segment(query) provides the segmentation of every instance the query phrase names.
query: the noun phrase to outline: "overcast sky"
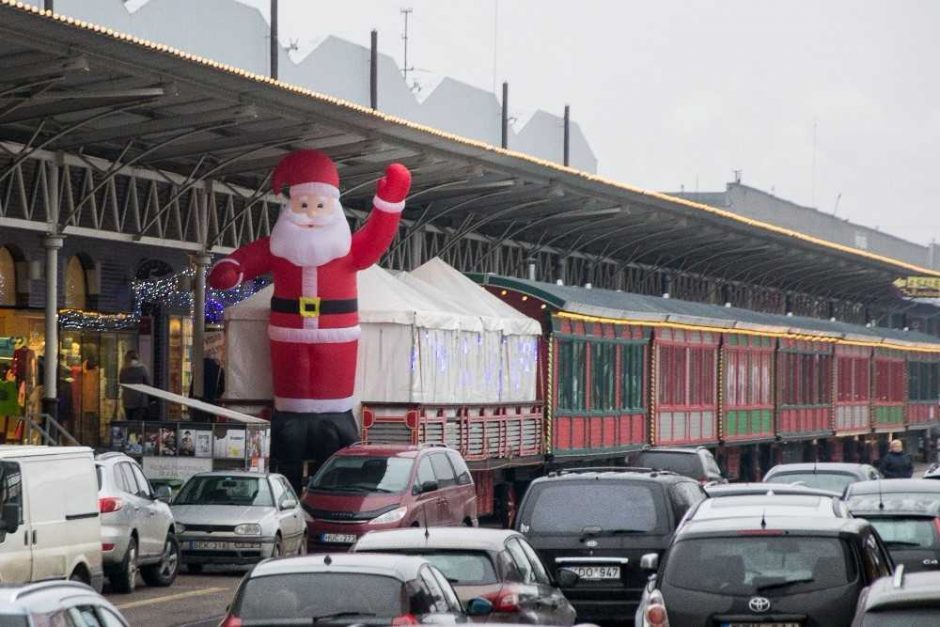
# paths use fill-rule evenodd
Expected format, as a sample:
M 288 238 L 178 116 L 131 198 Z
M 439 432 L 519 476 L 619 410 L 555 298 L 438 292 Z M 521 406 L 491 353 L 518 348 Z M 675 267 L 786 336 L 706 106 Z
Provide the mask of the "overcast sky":
M 368 46 L 370 29 L 378 28 L 380 49 L 402 63 L 402 7 L 411 7 L 409 61 L 426 90 L 443 74 L 488 89 L 505 80 L 510 83 L 511 114 L 523 120 L 537 107 L 559 113 L 569 103 L 599 161 L 599 173 L 645 189 L 719 191 L 741 169 L 744 183 L 923 244 L 940 235 L 938 151 L 940 147 L 940 114 L 937 63 L 940 58 L 940 2 L 933 0 L 642 0 L 336 0 L 280 0 L 282 43 L 297 42 L 302 53 L 330 33 Z M 243 0 L 267 12 L 268 0 Z

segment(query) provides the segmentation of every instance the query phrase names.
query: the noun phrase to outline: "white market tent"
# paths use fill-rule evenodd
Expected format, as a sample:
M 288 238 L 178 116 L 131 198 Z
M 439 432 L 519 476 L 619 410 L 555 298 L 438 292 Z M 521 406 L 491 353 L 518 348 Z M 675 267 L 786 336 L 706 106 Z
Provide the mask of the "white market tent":
M 440 262 L 444 267 L 418 278 L 404 274 L 396 276 L 376 265 L 358 274 L 361 334 L 355 396 L 361 401 L 427 403 L 501 403 L 530 402 L 536 399 L 537 351 L 540 324 L 507 306 L 455 270 Z M 267 330 L 272 285 L 226 311 L 226 394 L 228 398 L 265 399 L 272 398 Z M 491 306 L 494 299 L 502 308 Z

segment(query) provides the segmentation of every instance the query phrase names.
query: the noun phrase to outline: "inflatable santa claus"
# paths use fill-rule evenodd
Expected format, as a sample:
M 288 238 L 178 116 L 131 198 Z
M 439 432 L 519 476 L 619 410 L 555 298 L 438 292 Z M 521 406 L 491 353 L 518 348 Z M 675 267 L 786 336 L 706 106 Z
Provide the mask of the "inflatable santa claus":
M 284 185 L 289 186 L 289 201 L 285 203 L 270 236 L 243 246 L 214 265 L 207 280 L 214 289 L 229 289 L 263 274 L 273 273 L 274 287 L 268 331 L 275 410 L 272 419 L 272 462 L 299 490 L 304 461 L 322 462 L 335 451 L 358 440 L 358 428 L 352 413 L 359 330 L 357 307 L 357 272 L 377 262 L 395 236 L 411 181 L 411 174 L 402 164 L 391 164 L 378 184 L 371 214 L 365 224 L 352 235 L 340 201 L 337 167 L 325 154 L 312 150 L 299 150 L 284 157 L 275 168 L 272 181 L 275 194 L 281 194 Z M 267 364 L 258 364 L 258 376 L 266 376 Z

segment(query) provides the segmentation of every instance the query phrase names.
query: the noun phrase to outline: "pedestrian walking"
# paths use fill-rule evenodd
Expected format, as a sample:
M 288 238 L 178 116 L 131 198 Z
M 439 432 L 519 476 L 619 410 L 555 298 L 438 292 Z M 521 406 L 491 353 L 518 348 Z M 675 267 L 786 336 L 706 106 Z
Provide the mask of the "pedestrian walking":
M 128 350 L 125 355 L 124 365 L 119 374 L 119 382 L 123 384 L 141 384 L 150 385 L 149 374 L 146 367 L 140 362 L 138 353 L 134 350 Z M 139 391 L 123 388 L 122 395 L 125 414 L 127 420 L 146 420 L 148 411 L 148 402 L 147 395 Z
M 885 478 L 910 478 L 913 474 L 913 464 L 910 455 L 903 452 L 903 444 L 901 440 L 896 439 L 891 441 L 889 448 L 889 452 L 883 457 L 879 464 L 879 470 Z

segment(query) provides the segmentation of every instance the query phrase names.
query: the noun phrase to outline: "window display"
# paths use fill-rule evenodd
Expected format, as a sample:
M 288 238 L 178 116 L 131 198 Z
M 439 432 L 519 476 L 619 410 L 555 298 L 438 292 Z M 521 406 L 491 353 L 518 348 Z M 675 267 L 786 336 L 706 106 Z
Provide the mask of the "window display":
M 193 328 L 191 318 L 180 316 L 168 316 L 168 388 L 171 392 L 189 397 L 192 377 L 192 361 L 191 357 Z M 168 409 L 168 419 L 172 421 L 189 418 L 185 408 L 173 403 Z

